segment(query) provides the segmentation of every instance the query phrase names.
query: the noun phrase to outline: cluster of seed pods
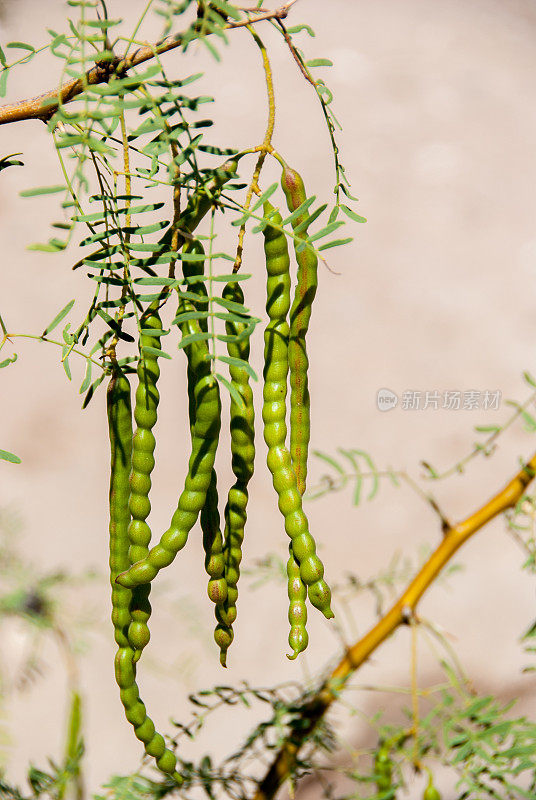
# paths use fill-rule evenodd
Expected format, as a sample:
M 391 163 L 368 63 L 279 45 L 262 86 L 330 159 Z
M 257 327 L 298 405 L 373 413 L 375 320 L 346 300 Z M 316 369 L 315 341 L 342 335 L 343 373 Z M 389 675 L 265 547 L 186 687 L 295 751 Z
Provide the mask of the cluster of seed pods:
M 183 245 L 183 275 L 188 291 L 180 290 L 176 322 L 181 332 L 186 356 L 191 449 L 186 478 L 168 529 L 153 547 L 147 518 L 151 509 L 149 497 L 156 444 L 153 429 L 157 421 L 160 336 L 164 335 L 158 307 L 169 294 L 166 289 L 140 318 L 140 349 L 134 417 L 137 429 L 133 432 L 129 381 L 113 359 L 108 395 L 108 416 L 111 450 L 110 517 L 110 572 L 112 588 L 112 618 L 118 649 L 114 668 L 125 713 L 137 736 L 160 769 L 181 784 L 176 758 L 148 717 L 136 683 L 137 661 L 149 641 L 150 587 L 160 570 L 172 563 L 199 518 L 202 527 L 209 597 L 215 605 L 216 624 L 214 639 L 220 650 L 220 661 L 225 667 L 237 610 L 238 586 L 248 499 L 248 484 L 253 474 L 255 453 L 253 392 L 249 383 L 250 320 L 245 311 L 226 320 L 227 346 L 231 384 L 230 425 L 232 465 L 235 481 L 228 493 L 222 535 L 218 505 L 217 475 L 214 466 L 221 425 L 220 387 L 212 371 L 213 359 L 207 343 L 208 298 L 204 280 L 204 250 L 191 234 L 214 202 L 214 194 L 237 170 L 236 160 L 228 162 L 190 202 L 180 221 L 179 245 Z M 267 312 L 269 320 L 264 336 L 263 434 L 268 448 L 267 461 L 290 543 L 287 563 L 291 658 L 296 658 L 308 645 L 306 598 L 329 619 L 331 595 L 302 504 L 302 495 L 305 490 L 310 429 L 305 338 L 316 288 L 316 255 L 299 241 L 306 238 L 307 217 L 292 218 L 298 267 L 295 297 L 291 307 L 290 258 L 280 213 L 265 202 L 263 231 L 267 276 Z M 285 167 L 281 183 L 290 211 L 296 211 L 306 199 L 303 183 L 296 172 Z M 244 295 L 237 280 L 229 279 L 221 296 L 230 307 L 243 309 Z M 290 451 L 286 446 L 287 381 L 290 372 Z

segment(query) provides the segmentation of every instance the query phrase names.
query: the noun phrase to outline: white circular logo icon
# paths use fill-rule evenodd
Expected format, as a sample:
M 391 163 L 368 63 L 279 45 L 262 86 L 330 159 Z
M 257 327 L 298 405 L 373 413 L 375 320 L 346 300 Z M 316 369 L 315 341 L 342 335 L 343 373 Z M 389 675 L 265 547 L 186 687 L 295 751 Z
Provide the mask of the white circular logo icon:
M 378 390 L 376 400 L 378 409 L 383 412 L 389 411 L 393 409 L 397 406 L 398 402 L 398 398 L 397 394 L 390 390 L 391 389 L 383 388 Z

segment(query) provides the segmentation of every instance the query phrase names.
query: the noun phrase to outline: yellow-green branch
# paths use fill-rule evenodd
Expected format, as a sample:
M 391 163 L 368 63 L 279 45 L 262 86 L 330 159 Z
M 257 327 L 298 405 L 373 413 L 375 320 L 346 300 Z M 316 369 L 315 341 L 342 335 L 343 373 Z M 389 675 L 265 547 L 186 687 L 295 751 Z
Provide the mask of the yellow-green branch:
M 182 46 L 184 38 L 184 32 L 166 37 L 155 44 L 142 45 L 130 55 L 119 56 L 112 61 L 99 62 L 82 77 L 68 81 L 60 87 L 46 92 L 35 97 L 0 106 L 0 125 L 30 119 L 39 119 L 45 122 L 49 120 L 61 105 L 68 103 L 90 86 L 108 82 L 113 75 L 123 77 L 130 69 L 156 57 L 156 56 Z M 282 20 L 286 18 L 290 8 L 297 0 L 291 0 L 278 9 L 260 13 L 243 20 L 228 22 L 223 29 L 232 29 L 244 27 L 268 20 Z
M 303 708 L 303 726 L 293 732 L 281 747 L 275 759 L 260 783 L 253 800 L 270 800 L 293 771 L 299 751 L 315 727 L 338 696 L 348 679 L 397 628 L 411 620 L 420 599 L 461 546 L 495 517 L 516 505 L 523 495 L 525 490 L 536 474 L 536 453 L 507 485 L 479 509 L 464 520 L 446 529 L 442 541 L 388 612 L 383 616 L 371 630 L 350 648 L 312 699 Z

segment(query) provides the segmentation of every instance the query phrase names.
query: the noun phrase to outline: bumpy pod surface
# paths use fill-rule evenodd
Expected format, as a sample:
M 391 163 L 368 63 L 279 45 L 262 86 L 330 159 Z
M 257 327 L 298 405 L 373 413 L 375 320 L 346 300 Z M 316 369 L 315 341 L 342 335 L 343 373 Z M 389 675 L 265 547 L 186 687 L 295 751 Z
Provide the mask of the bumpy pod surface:
M 303 225 L 308 213 L 308 211 L 293 220 L 292 225 L 298 237 L 294 242 L 298 267 L 296 291 L 290 314 L 289 364 L 290 368 L 291 403 L 290 450 L 300 492 L 304 494 L 307 474 L 307 463 L 310 434 L 310 399 L 308 387 L 308 359 L 306 345 L 306 336 L 310 321 L 312 304 L 317 290 L 317 255 L 308 248 L 299 249 L 299 239 L 306 237 L 307 227 Z M 299 174 L 293 169 L 285 168 L 282 173 L 281 184 L 286 197 L 289 210 L 294 212 L 307 198 L 303 182 Z
M 187 345 L 191 350 L 190 356 L 192 371 L 196 376 L 194 393 L 195 413 L 195 423 L 193 428 L 192 447 L 184 489 L 179 498 L 177 508 L 173 515 L 170 526 L 162 536 L 159 543 L 151 548 L 147 556 L 143 558 L 117 577 L 117 583 L 130 588 L 151 582 L 162 568 L 169 565 L 186 543 L 190 531 L 204 506 L 213 468 L 221 423 L 221 405 L 218 385 L 211 372 L 206 341 L 198 340 Z M 184 336 L 201 332 L 197 319 L 190 319 L 181 326 Z M 179 313 L 187 313 L 192 311 L 193 307 L 190 301 L 181 296 L 179 306 Z
M 291 541 L 294 556 L 299 563 L 301 580 L 307 585 L 309 600 L 328 618 L 334 617 L 330 607 L 331 591 L 323 578 L 324 568 L 316 552 L 316 545 L 309 531 L 308 521 L 302 507 L 302 500 L 290 455 L 285 443 L 287 432 L 285 420 L 288 366 L 288 344 L 289 328 L 286 319 L 290 302 L 289 258 L 285 235 L 270 224 L 263 230 L 267 272 L 267 309 L 269 322 L 265 331 L 263 405 L 264 438 L 268 448 L 267 462 L 278 497 L 278 506 L 285 519 L 285 529 Z M 264 204 L 264 217 L 270 217 L 274 225 L 281 225 L 281 215 L 268 202 Z
M 130 492 L 129 507 L 132 519 L 127 530 L 130 542 L 129 563 L 133 564 L 148 555 L 151 532 L 146 520 L 151 510 L 149 495 L 151 485 L 151 475 L 154 465 L 155 438 L 151 430 L 156 423 L 159 398 L 157 383 L 160 372 L 157 357 L 145 348 L 160 348 L 159 337 L 143 332 L 140 337 L 140 356 L 137 369 L 138 379 L 134 417 L 137 425 L 132 444 L 132 465 L 130 479 Z M 151 606 L 149 600 L 150 584 L 133 588 L 130 604 L 130 612 L 131 620 L 128 632 L 129 644 L 135 652 L 135 661 L 139 658 L 150 637 L 148 622 L 151 612 Z M 158 311 L 152 307 L 141 318 L 140 323 L 142 330 L 160 331 L 162 326 Z
M 307 591 L 300 575 L 299 566 L 290 547 L 287 565 L 288 591 L 289 604 L 288 619 L 291 626 L 288 639 L 289 644 L 294 654 L 286 656 L 291 660 L 295 659 L 299 654 L 305 650 L 308 644 L 308 634 L 306 629 L 307 615 L 306 601 Z
M 120 688 L 120 695 L 126 717 L 133 727 L 136 736 L 143 744 L 146 753 L 154 758 L 157 766 L 162 772 L 171 776 L 179 785 L 183 783 L 183 778 L 177 771 L 177 758 L 173 752 L 165 746 L 165 741 L 163 736 L 155 730 L 154 724 L 147 714 L 145 705 L 140 698 L 139 691 L 136 681 L 136 674 L 135 651 L 128 647 L 120 647 L 117 652 L 115 660 L 115 672 L 116 680 Z
M 129 382 L 126 377 L 114 369 L 107 393 L 108 422 L 111 452 L 110 507 L 110 567 L 112 587 L 112 617 L 118 649 L 115 660 L 115 674 L 127 719 L 133 725 L 136 736 L 144 745 L 145 751 L 156 759 L 157 765 L 162 772 L 171 776 L 180 784 L 183 780 L 176 770 L 177 760 L 173 752 L 165 747 L 164 739 L 155 729 L 140 698 L 136 680 L 135 651 L 129 646 L 127 632 L 130 619 L 130 605 L 131 591 L 120 586 L 114 581 L 117 573 L 128 566 L 128 523 L 130 519 L 129 502 L 129 480 L 131 468 L 132 442 L 132 419 Z
M 253 474 L 255 453 L 254 438 L 254 417 L 253 394 L 249 381 L 248 371 L 244 367 L 231 363 L 229 367 L 232 385 L 242 399 L 242 405 L 231 395 L 230 412 L 230 420 L 232 467 L 236 479 L 234 485 L 230 488 L 224 513 L 225 523 L 224 553 L 225 575 L 227 586 L 227 599 L 223 609 L 217 609 L 217 617 L 219 622 L 214 634 L 215 640 L 220 648 L 220 662 L 226 666 L 226 654 L 233 638 L 232 626 L 237 614 L 238 583 L 242 556 L 242 546 L 247 515 L 248 492 L 247 487 Z M 250 344 L 247 319 L 243 323 L 235 320 L 225 322 L 227 336 L 237 337 L 226 342 L 229 357 L 249 362 Z M 243 305 L 244 295 L 238 282 L 231 282 L 224 287 L 223 299 Z
M 203 534 L 203 546 L 205 553 L 205 568 L 209 578 L 207 592 L 210 599 L 218 609 L 222 608 L 227 598 L 227 584 L 224 572 L 225 564 L 223 550 L 223 538 L 220 527 L 220 517 L 218 509 L 217 472 L 213 469 L 204 507 L 201 509 L 200 521 Z
M 130 514 L 128 503 L 130 491 L 129 482 L 132 448 L 132 417 L 130 385 L 128 379 L 115 367 L 107 389 L 107 409 L 111 459 L 109 499 L 110 520 L 109 525 L 109 553 L 110 579 L 112 591 L 112 620 L 116 642 L 121 648 L 128 645 L 128 627 L 130 623 L 130 614 L 129 607 L 131 596 L 130 590 L 118 585 L 115 580 L 118 574 L 129 567 L 128 549 L 129 545 L 128 528 L 130 521 Z

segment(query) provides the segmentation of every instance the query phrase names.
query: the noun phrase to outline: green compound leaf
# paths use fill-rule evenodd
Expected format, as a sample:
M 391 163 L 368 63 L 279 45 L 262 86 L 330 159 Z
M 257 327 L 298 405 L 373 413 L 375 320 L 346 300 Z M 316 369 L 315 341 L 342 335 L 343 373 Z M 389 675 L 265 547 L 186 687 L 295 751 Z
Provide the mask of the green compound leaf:
M 9 462 L 17 464 L 21 463 L 21 459 L 17 456 L 11 452 L 0 449 L 0 460 L 4 460 Z

